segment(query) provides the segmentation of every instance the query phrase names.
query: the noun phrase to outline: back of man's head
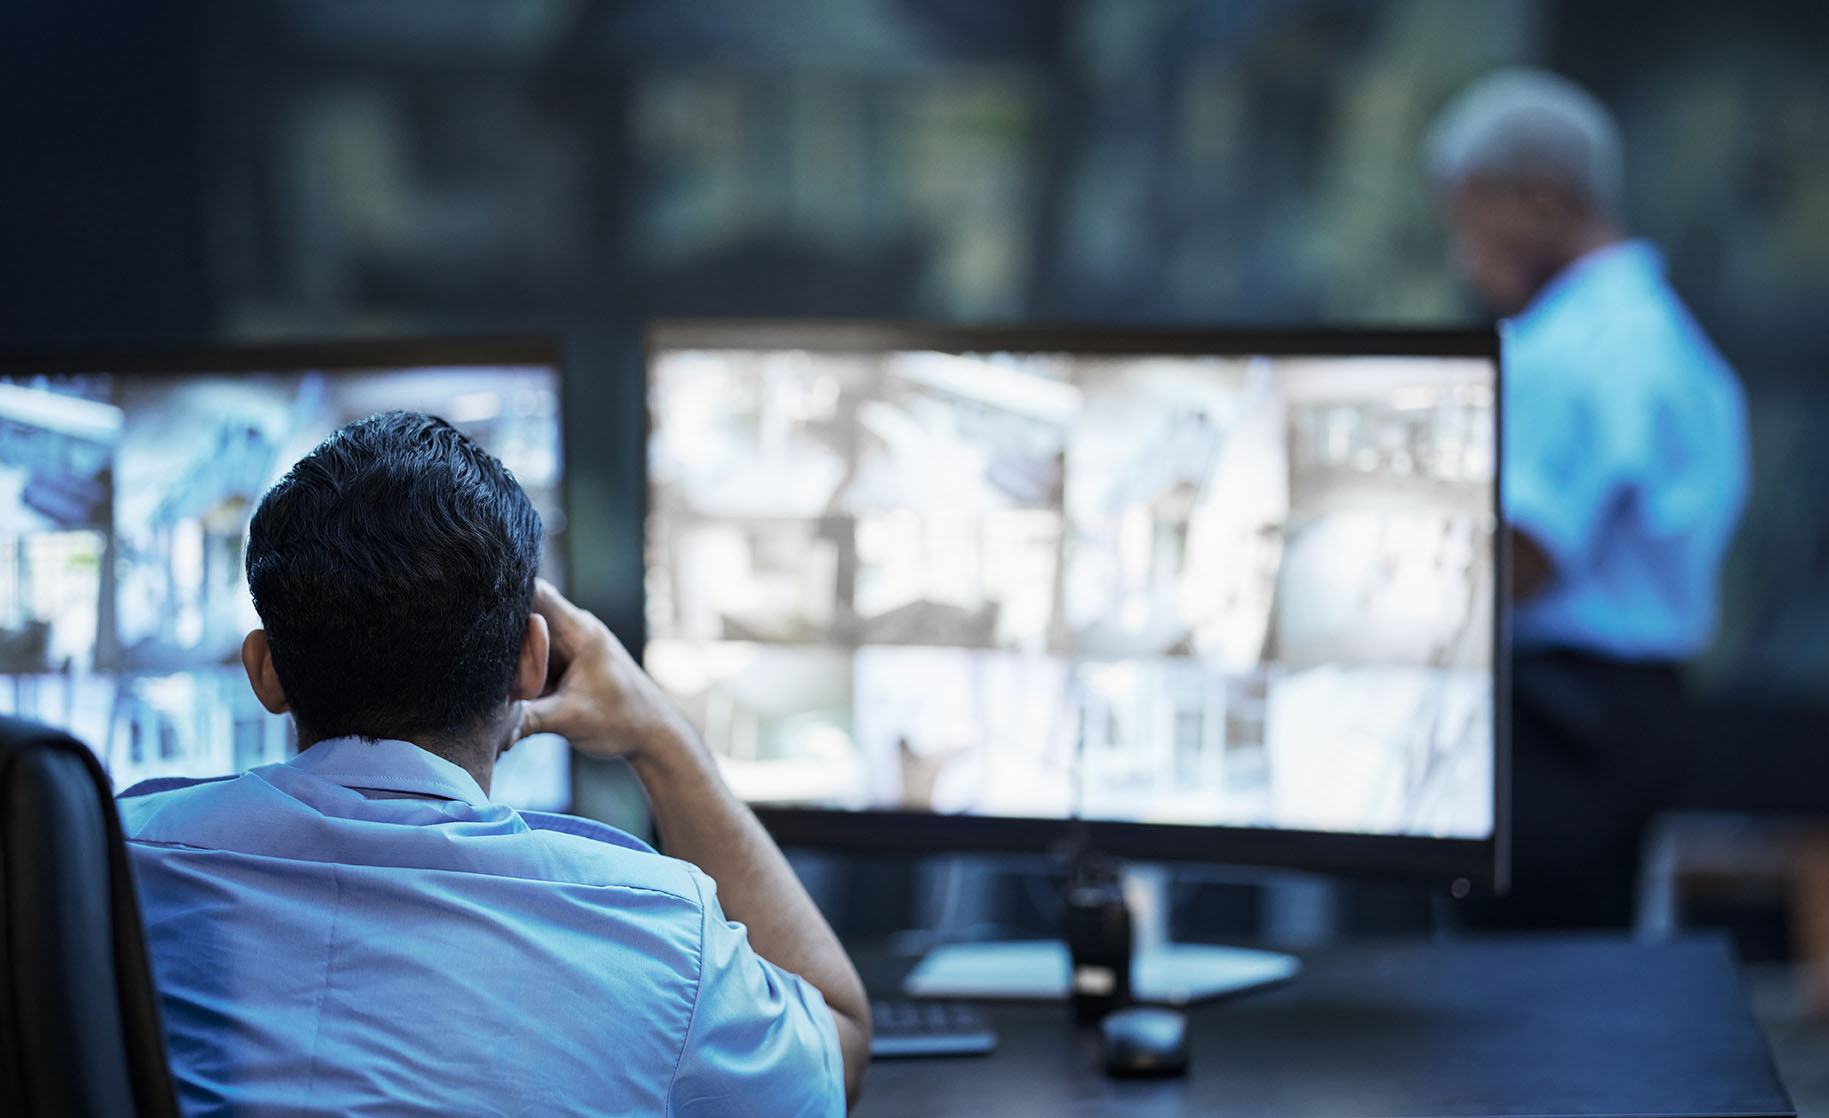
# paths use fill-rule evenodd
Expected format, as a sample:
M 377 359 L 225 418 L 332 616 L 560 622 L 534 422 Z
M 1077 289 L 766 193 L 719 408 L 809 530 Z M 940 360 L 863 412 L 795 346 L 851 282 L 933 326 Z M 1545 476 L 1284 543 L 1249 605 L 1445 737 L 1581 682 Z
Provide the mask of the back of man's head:
M 541 541 L 541 520 L 521 487 L 496 458 L 440 418 L 392 411 L 348 424 L 303 458 L 264 496 L 249 528 L 247 577 L 280 683 L 302 732 L 314 740 L 353 735 L 422 741 L 456 733 L 486 721 L 506 700 L 528 618 Z
M 1476 179 L 1513 183 L 1537 181 L 1556 184 L 1607 213 L 1616 210 L 1623 180 L 1619 127 L 1607 109 L 1585 89 L 1551 71 L 1513 67 L 1490 74 L 1463 90 L 1436 117 L 1425 140 L 1429 165 L 1438 185 L 1449 189 Z

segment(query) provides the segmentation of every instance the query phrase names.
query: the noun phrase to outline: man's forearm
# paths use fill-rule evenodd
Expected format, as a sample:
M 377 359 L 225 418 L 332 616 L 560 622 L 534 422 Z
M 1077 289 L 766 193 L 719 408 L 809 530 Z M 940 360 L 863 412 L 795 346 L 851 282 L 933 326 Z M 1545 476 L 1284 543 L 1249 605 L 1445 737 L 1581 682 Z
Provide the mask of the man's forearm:
M 657 734 L 660 739 L 631 757 L 631 763 L 648 792 L 661 842 L 667 854 L 694 863 L 717 883 L 724 914 L 747 925 L 751 945 L 762 958 L 800 976 L 817 988 L 837 1017 L 845 1061 L 847 1094 L 854 1097 L 867 1059 L 869 1010 L 862 984 L 841 945 L 781 853 L 752 812 L 725 786 L 710 755 L 682 720 Z
M 855 1101 L 867 1060 L 870 1035 L 868 1003 L 856 973 L 831 930 L 756 817 L 725 786 L 708 751 L 688 724 L 599 618 L 565 600 L 550 583 L 536 579 L 523 657 L 529 679 L 520 684 L 517 737 L 544 732 L 560 733 L 587 756 L 627 758 L 648 791 L 663 844 L 670 854 L 695 863 L 716 882 L 725 914 L 747 925 L 750 945 L 763 959 L 800 976 L 819 990 L 833 1014 L 842 1051 L 847 1098 Z

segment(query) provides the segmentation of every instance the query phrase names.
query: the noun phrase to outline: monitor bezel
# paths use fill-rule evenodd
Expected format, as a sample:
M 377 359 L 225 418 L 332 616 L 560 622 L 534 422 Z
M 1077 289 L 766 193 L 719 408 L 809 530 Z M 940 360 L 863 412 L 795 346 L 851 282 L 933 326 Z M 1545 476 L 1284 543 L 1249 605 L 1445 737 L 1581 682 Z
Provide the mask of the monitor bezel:
M 499 333 L 479 335 L 450 334 L 346 339 L 304 339 L 248 342 L 57 344 L 0 347 L 0 377 L 106 375 L 169 377 L 203 374 L 339 372 L 435 367 L 548 366 L 557 378 L 558 399 L 560 501 L 569 516 L 575 496 L 569 425 L 571 378 L 566 370 L 564 341 L 556 334 Z M 564 812 L 576 808 L 581 773 L 578 752 L 568 749 Z M 558 543 L 566 571 L 575 571 L 579 550 L 568 526 Z
M 1493 329 L 1265 329 L 1233 330 L 1026 325 L 985 326 L 866 320 L 656 319 L 643 331 L 644 447 L 652 435 L 652 368 L 660 351 L 686 349 L 799 349 L 816 352 L 920 349 L 951 353 L 1028 352 L 1157 355 L 1459 357 L 1491 360 L 1494 369 L 1495 459 L 1490 505 L 1495 527 L 1493 595 L 1493 834 L 1479 839 L 1085 820 L 1083 835 L 1097 850 L 1133 859 L 1213 862 L 1351 875 L 1468 883 L 1481 889 L 1504 891 L 1509 875 L 1510 813 L 1509 660 L 1510 547 L 1499 497 L 1504 453 L 1504 376 L 1500 335 Z M 757 804 L 751 808 L 779 843 L 789 845 L 854 851 L 919 852 L 1047 853 L 1065 847 L 1077 827 L 1074 820 Z M 645 452 L 642 491 L 644 525 L 653 505 Z
M 557 370 L 564 388 L 563 347 L 556 335 L 509 335 L 417 337 L 256 342 L 11 346 L 0 348 L 0 376 L 81 374 L 182 375 L 193 373 L 249 373 L 322 370 L 360 371 L 368 368 L 548 364 Z

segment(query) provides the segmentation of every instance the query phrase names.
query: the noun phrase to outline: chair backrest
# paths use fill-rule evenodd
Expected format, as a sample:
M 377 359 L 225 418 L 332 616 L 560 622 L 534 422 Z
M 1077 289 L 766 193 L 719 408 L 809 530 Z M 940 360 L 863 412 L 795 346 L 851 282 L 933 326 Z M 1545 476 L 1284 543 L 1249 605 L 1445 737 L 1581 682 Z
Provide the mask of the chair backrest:
M 139 912 L 119 820 L 105 774 L 89 749 L 59 730 L 0 717 L 0 1077 L 0 1113 L 20 1116 L 176 1118 L 177 1110 Z

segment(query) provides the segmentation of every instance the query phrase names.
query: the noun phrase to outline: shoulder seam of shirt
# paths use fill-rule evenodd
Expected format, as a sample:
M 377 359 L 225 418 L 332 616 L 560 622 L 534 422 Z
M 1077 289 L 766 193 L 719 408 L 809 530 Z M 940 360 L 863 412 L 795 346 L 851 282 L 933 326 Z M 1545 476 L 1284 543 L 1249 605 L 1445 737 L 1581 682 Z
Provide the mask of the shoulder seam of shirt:
M 697 1020 L 697 1013 L 702 997 L 705 972 L 705 955 L 709 916 L 709 906 L 706 902 L 698 874 L 688 873 L 698 895 L 700 914 L 700 937 L 697 952 L 697 972 L 695 976 L 692 1004 L 687 1026 L 683 1034 L 679 1053 L 666 1090 L 664 1108 L 667 1115 L 673 1114 L 674 1089 L 689 1046 Z
M 132 798 L 185 789 L 202 785 L 221 782 L 235 779 L 240 774 L 226 774 L 218 776 L 200 778 L 178 777 L 153 777 L 142 780 L 115 795 L 116 800 Z
M 662 897 L 677 901 L 689 901 L 695 899 L 684 892 L 628 883 L 562 880 L 547 878 L 517 877 L 475 870 L 440 867 L 409 867 L 345 863 L 330 861 L 312 861 L 308 863 L 334 869 L 411 870 L 566 885 L 583 888 L 611 890 Z M 211 847 L 171 840 L 163 840 L 124 835 L 126 844 L 209 853 L 218 853 L 253 858 L 276 858 L 280 856 L 219 847 Z M 698 896 L 701 913 L 701 953 L 704 934 L 702 892 Z
M 652 845 L 620 829 L 600 821 L 563 813 L 516 809 L 516 813 L 531 830 L 554 834 L 563 834 L 639 853 L 658 854 Z
M 129 844 L 191 850 L 213 853 L 226 852 L 216 848 L 203 846 L 171 840 L 148 839 L 130 835 L 124 837 L 124 841 Z M 226 851 L 230 853 L 238 853 L 233 851 Z

